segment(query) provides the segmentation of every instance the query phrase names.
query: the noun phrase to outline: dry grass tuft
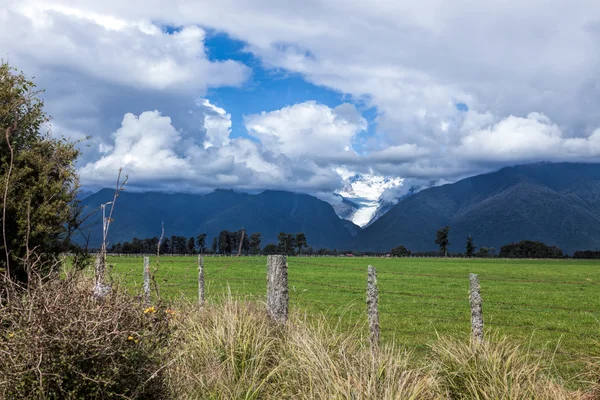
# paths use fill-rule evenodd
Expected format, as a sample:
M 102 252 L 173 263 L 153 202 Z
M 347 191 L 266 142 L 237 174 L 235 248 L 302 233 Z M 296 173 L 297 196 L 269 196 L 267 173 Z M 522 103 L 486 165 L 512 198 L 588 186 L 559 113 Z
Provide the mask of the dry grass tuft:
M 439 398 L 435 393 L 435 380 L 418 369 L 411 369 L 408 362 L 409 354 L 386 346 L 374 355 L 356 331 L 350 333 L 329 327 L 324 316 L 310 320 L 294 315 L 286 326 L 275 325 L 265 315 L 264 308 L 252 303 L 241 303 L 228 299 L 218 306 L 209 307 L 202 312 L 192 311 L 180 321 L 176 342 L 177 356 L 167 371 L 172 395 L 176 398 L 260 399 L 266 398 L 279 399 L 287 398 L 304 399 L 324 398 L 381 399 L 404 399 Z
M 548 399 L 559 400 L 580 398 L 579 394 L 570 392 L 549 378 L 549 372 L 543 368 L 539 356 L 534 356 L 506 338 L 498 338 L 495 334 L 487 337 L 485 342 L 480 344 L 473 343 L 468 340 L 462 340 L 440 337 L 432 347 L 432 365 L 435 373 L 438 377 L 442 389 L 450 399 L 483 399 L 487 400 L 504 399 L 538 399 L 543 400 Z

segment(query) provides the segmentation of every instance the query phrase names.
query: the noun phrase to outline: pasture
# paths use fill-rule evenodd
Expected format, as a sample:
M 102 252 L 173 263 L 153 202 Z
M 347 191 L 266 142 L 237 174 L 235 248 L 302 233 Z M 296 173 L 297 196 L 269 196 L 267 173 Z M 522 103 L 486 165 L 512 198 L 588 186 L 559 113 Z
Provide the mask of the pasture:
M 469 273 L 479 274 L 482 291 L 485 329 L 510 336 L 535 353 L 542 351 L 547 353 L 546 360 L 567 375 L 574 375 L 580 367 L 576 361 L 584 354 L 600 354 L 600 261 L 561 260 L 442 259 L 420 258 L 322 258 L 288 257 L 289 273 L 290 308 L 311 314 L 323 312 L 342 327 L 358 323 L 366 327 L 365 295 L 368 264 L 375 265 L 378 275 L 380 321 L 383 341 L 392 340 L 419 353 L 436 340 L 437 334 L 466 335 L 470 330 L 470 314 L 468 298 Z M 205 256 L 206 301 L 216 301 L 230 290 L 233 297 L 264 300 L 266 288 L 266 257 L 217 257 Z M 163 298 L 196 300 L 197 296 L 197 260 L 196 256 L 180 257 L 162 256 L 156 277 Z M 142 284 L 143 261 L 141 257 L 109 257 L 108 263 L 113 265 L 113 275 L 122 278 L 131 289 L 139 291 Z M 156 266 L 156 258 L 151 256 L 151 267 Z

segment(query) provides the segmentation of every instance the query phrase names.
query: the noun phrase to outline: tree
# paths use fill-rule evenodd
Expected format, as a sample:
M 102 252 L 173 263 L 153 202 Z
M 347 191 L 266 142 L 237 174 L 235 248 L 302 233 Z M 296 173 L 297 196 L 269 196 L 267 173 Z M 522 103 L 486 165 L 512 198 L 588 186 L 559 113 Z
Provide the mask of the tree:
M 11 279 L 27 280 L 27 271 L 32 265 L 29 261 L 35 252 L 38 268 L 46 270 L 58 266 L 57 257 L 62 252 L 75 250 L 71 239 L 81 222 L 81 210 L 76 197 L 80 182 L 74 165 L 80 154 L 72 141 L 51 137 L 49 132 L 43 132 L 45 124 L 51 120 L 43 110 L 44 104 L 34 83 L 3 61 L 0 66 L 0 267 Z
M 213 237 L 212 245 L 211 247 L 213 254 L 217 253 L 218 243 L 218 239 L 215 235 L 215 237 Z
M 195 239 L 194 237 L 190 237 L 188 241 L 188 254 L 194 254 L 195 252 L 196 243 L 195 245 Z
M 203 234 L 199 234 L 196 239 L 196 243 L 200 253 L 202 254 L 205 252 L 206 238 L 207 234 L 205 233 L 201 233 Z
M 260 245 L 261 247 L 261 234 L 260 232 L 256 232 L 252 234 L 251 233 L 249 246 L 251 255 L 252 254 L 259 254 L 261 250 Z
M 268 244 L 264 247 L 263 252 L 263 254 L 270 255 L 278 254 L 279 252 L 278 246 L 277 246 L 274 244 Z
M 297 232 L 295 239 L 295 244 L 298 249 L 300 255 L 301 253 L 302 255 L 302 249 L 306 247 L 307 247 L 307 240 L 305 234 L 302 232 L 298 233 Z
M 447 249 L 450 244 L 449 239 L 448 241 L 448 236 L 450 228 L 449 226 L 445 226 L 445 227 L 439 229 L 436 234 L 436 238 L 435 243 L 439 246 L 440 250 L 444 253 L 444 257 L 447 257 Z
M 541 242 L 526 240 L 523 241 L 502 246 L 500 252 L 499 256 L 505 258 L 562 258 L 563 254 L 562 250 L 555 246 L 549 246 Z
M 486 258 L 490 257 L 490 249 L 486 247 L 481 247 L 475 254 L 476 257 L 481 258 Z
M 168 238 L 164 238 L 160 245 L 160 254 L 169 254 L 171 249 L 171 244 Z
M 219 253 L 222 254 L 230 254 L 232 250 L 231 243 L 231 232 L 227 231 L 228 230 L 224 230 L 220 232 L 218 239 L 218 243 Z
M 411 251 L 406 248 L 405 246 L 401 245 L 392 249 L 390 253 L 392 257 L 402 257 L 409 256 L 411 255 Z
M 278 236 L 279 244 L 278 248 L 281 253 L 288 255 L 294 255 L 294 250 L 296 246 L 295 241 L 295 235 L 290 233 L 280 232 Z
M 467 238 L 466 249 L 465 251 L 466 257 L 471 258 L 473 255 L 475 251 L 476 247 L 474 244 L 473 238 L 470 234 Z

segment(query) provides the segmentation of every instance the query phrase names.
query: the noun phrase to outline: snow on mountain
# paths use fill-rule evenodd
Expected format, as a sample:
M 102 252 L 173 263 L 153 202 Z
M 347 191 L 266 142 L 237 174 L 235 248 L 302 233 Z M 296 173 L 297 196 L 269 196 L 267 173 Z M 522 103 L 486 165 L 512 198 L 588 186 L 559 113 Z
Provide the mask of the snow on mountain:
M 342 189 L 336 193 L 345 200 L 340 204 L 333 206 L 339 217 L 350 220 L 357 225 L 363 227 L 367 225 L 373 218 L 376 214 L 382 200 L 382 195 L 388 190 L 402 186 L 403 178 L 392 178 L 368 174 L 359 174 L 353 173 L 345 169 L 340 168 L 336 171 L 342 176 L 346 183 Z

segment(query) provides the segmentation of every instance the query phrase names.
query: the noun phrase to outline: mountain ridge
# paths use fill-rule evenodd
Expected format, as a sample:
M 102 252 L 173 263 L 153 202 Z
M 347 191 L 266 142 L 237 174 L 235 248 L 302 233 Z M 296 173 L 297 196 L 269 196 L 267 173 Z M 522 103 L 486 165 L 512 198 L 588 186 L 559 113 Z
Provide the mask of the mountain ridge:
M 550 245 L 555 244 L 567 252 L 600 247 L 600 164 L 559 163 L 538 163 L 504 168 L 498 171 L 467 178 L 457 182 L 426 189 L 401 200 L 385 214 L 358 234 L 353 243 L 358 250 L 384 251 L 401 244 L 415 251 L 430 251 L 435 249 L 434 239 L 436 230 L 445 225 L 451 226 L 450 236 L 450 251 L 463 251 L 467 235 L 472 234 L 477 245 L 497 248 L 508 243 L 527 239 L 542 241 Z
M 310 195 L 281 191 L 265 191 L 258 194 L 239 193 L 231 190 L 217 190 L 204 195 L 177 193 L 147 192 L 134 193 L 124 191 L 120 193 L 115 206 L 109 237 L 111 243 L 130 241 L 133 237 L 144 238 L 160 236 L 163 220 L 165 227 L 165 236 L 178 235 L 189 237 L 204 233 L 208 234 L 206 246 L 210 246 L 213 237 L 223 230 L 236 231 L 244 227 L 249 233 L 261 232 L 264 244 L 277 243 L 277 233 L 282 232 L 305 232 L 309 245 L 315 248 L 336 246 L 341 247 L 349 242 L 353 235 L 361 229 L 349 221 L 340 219 L 330 204 Z M 103 189 L 82 200 L 81 205 L 89 211 L 96 210 L 103 204 L 113 200 L 114 190 Z M 90 246 L 95 247 L 100 245 L 102 228 L 100 213 L 95 213 L 86 224 L 85 231 L 90 233 Z

